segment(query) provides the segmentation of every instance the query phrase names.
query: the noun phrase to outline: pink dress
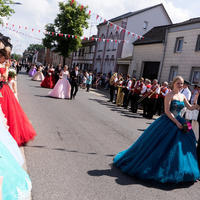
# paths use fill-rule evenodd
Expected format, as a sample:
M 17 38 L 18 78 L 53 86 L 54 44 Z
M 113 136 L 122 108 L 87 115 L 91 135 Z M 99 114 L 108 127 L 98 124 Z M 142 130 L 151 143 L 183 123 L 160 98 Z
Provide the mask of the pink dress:
M 49 96 L 57 98 L 65 99 L 69 99 L 70 98 L 71 90 L 71 86 L 68 80 L 68 77 L 69 73 L 67 70 L 66 72 L 62 71 L 62 78 L 58 80 L 58 81 L 55 86 L 51 92 L 49 92 Z

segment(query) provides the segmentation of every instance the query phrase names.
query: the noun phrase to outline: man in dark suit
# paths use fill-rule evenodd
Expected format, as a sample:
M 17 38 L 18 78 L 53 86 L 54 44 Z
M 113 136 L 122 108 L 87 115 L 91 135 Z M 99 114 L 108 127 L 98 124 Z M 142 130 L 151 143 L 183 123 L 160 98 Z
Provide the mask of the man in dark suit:
M 197 153 L 199 168 L 200 166 L 200 110 L 199 112 L 198 119 L 197 120 L 199 124 L 199 135 L 197 149 Z M 200 107 L 200 85 L 199 83 L 198 88 L 199 94 L 197 102 L 197 103 Z
M 75 99 L 75 97 L 78 91 L 79 81 L 80 76 L 79 73 L 79 69 L 77 65 L 73 71 L 71 71 L 70 76 L 71 91 L 71 95 L 70 99 L 73 99 L 71 98 Z M 75 88 L 75 92 L 74 90 Z

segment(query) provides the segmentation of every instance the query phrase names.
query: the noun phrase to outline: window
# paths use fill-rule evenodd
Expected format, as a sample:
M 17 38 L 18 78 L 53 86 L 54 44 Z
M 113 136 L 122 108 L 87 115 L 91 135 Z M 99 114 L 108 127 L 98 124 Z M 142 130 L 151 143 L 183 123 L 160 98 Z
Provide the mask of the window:
M 78 54 L 78 56 L 81 56 L 81 49 L 79 49 Z
M 102 41 L 106 38 L 105 37 L 103 33 L 101 36 L 101 41 L 99 41 L 99 47 L 98 51 L 102 51 L 104 47 L 104 43 L 106 43 Z
M 113 43 L 113 50 L 116 50 L 118 45 L 118 43 L 119 33 L 117 32 L 116 31 Z
M 109 38 L 109 42 L 107 42 L 107 51 L 110 51 L 112 47 L 113 42 L 110 40 L 114 40 L 112 32 L 111 31 Z
M 145 31 L 147 29 L 148 25 L 148 21 L 144 21 L 144 27 L 143 27 Z
M 179 37 L 181 38 L 176 38 L 176 40 L 174 52 L 182 52 L 183 44 L 183 37 Z
M 200 35 L 198 35 L 196 46 L 195 51 L 200 51 Z
M 173 79 L 177 76 L 178 72 L 178 66 L 173 66 L 170 68 L 169 81 L 169 82 L 173 81 Z
M 194 84 L 200 84 L 200 67 L 193 67 L 191 73 L 191 83 Z
M 82 56 L 84 56 L 84 53 L 85 49 L 83 47 L 82 52 Z

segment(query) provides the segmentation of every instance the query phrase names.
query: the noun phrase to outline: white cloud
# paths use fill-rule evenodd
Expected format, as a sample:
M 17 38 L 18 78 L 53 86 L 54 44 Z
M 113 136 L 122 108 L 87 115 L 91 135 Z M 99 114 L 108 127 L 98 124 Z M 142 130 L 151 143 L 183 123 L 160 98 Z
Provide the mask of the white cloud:
M 108 0 L 79 0 L 78 2 L 84 5 L 88 5 L 90 10 L 95 14 L 100 14 L 103 18 L 107 20 L 125 13 L 131 12 L 151 6 L 158 4 L 162 2 L 164 5 L 169 15 L 173 22 L 178 22 L 186 20 L 192 16 L 193 16 L 192 9 L 191 11 L 187 10 L 187 7 L 183 8 L 179 7 L 177 8 L 174 3 L 176 0 L 172 1 L 172 0 L 165 1 L 167 0 L 139 0 L 141 1 L 135 0 L 130 1 L 124 0 L 114 0 L 116 1 Z M 42 0 L 38 1 L 34 0 L 17 0 L 23 4 L 21 5 L 12 5 L 16 12 L 8 21 L 9 23 L 29 27 L 29 31 L 22 30 L 26 33 L 33 36 L 42 38 L 42 34 L 34 31 L 33 33 L 31 30 L 33 28 L 37 30 L 42 28 L 48 23 L 52 23 L 54 20 L 58 11 L 58 2 L 62 0 Z M 11 31 L 3 30 L 2 32 L 10 36 L 14 46 L 13 51 L 21 54 L 30 43 L 38 43 L 38 40 L 21 35 Z M 93 34 L 96 29 L 94 25 L 93 27 L 85 32 L 86 35 Z M 90 20 L 89 24 L 96 24 L 95 16 L 93 14 L 93 18 Z

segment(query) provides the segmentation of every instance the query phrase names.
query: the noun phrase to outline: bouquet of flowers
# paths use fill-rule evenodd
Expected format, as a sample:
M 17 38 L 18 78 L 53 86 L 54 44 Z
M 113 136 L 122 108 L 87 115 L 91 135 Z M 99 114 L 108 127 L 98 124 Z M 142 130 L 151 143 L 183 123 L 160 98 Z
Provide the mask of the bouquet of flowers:
M 189 132 L 192 128 L 192 127 L 191 123 L 187 122 L 183 124 L 183 130 L 182 128 L 183 133 L 185 133 Z

